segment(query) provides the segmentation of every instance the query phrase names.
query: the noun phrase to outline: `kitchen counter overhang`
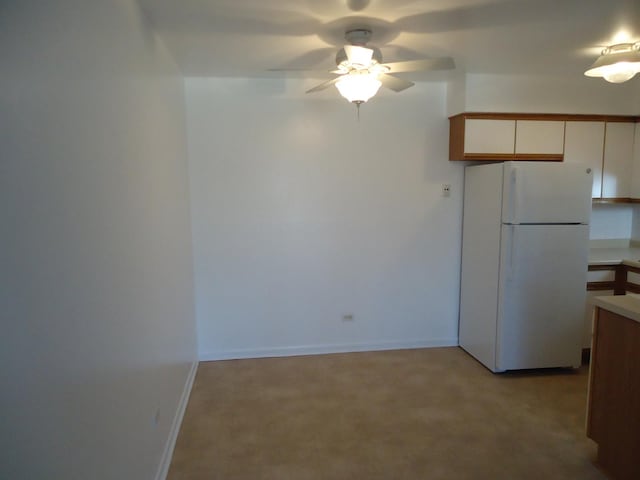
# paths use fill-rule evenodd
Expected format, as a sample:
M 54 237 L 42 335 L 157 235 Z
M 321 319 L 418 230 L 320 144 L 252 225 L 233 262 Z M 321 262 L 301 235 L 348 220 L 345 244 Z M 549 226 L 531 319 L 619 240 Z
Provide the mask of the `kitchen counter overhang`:
M 640 267 L 640 248 L 636 247 L 620 248 L 604 248 L 598 247 L 589 249 L 589 258 L 588 263 L 593 266 L 598 265 L 611 265 L 624 263 L 636 267 Z
M 591 302 L 594 306 L 599 307 L 640 323 L 640 295 L 629 293 L 625 295 L 605 296 L 592 297 Z

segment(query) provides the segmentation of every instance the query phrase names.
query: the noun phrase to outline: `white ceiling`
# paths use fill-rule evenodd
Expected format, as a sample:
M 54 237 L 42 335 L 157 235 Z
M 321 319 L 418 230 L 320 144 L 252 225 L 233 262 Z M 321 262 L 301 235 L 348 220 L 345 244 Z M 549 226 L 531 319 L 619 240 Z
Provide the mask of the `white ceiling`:
M 138 0 L 186 76 L 223 76 L 256 77 L 283 76 L 282 72 L 268 71 L 280 68 L 326 70 L 333 68 L 335 53 L 344 43 L 344 33 L 348 28 L 366 26 L 374 30 L 371 44 L 381 48 L 384 60 L 388 62 L 447 56 L 453 57 L 459 72 L 478 73 L 580 75 L 595 59 L 603 46 L 623 40 L 640 40 L 640 0 Z M 443 78 L 441 73 L 412 74 L 410 78 L 427 80 Z M 305 71 L 286 75 L 322 76 Z

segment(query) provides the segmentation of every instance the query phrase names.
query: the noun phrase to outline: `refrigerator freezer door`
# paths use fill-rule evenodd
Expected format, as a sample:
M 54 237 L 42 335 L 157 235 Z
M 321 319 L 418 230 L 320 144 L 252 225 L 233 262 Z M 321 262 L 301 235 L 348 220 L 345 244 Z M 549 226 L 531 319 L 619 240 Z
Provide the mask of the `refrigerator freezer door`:
M 503 223 L 514 224 L 543 223 L 589 223 L 591 209 L 592 173 L 588 167 L 578 165 L 550 162 L 504 162 L 502 219 Z
M 588 225 L 502 225 L 502 239 L 499 304 L 497 334 L 496 363 L 498 371 L 518 369 L 557 367 L 577 367 L 581 364 L 582 334 L 585 303 L 588 257 Z

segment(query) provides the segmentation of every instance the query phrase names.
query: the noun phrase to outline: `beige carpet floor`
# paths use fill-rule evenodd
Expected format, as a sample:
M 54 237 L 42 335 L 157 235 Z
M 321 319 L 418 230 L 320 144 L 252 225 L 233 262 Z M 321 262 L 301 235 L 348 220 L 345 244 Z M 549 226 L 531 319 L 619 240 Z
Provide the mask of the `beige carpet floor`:
M 587 367 L 576 371 L 549 371 L 494 375 L 459 348 L 424 349 L 210 362 L 200 363 L 169 471 L 168 480 L 225 479 L 449 479 L 534 480 L 606 478 L 594 465 L 596 445 L 586 438 L 584 429 L 587 385 Z

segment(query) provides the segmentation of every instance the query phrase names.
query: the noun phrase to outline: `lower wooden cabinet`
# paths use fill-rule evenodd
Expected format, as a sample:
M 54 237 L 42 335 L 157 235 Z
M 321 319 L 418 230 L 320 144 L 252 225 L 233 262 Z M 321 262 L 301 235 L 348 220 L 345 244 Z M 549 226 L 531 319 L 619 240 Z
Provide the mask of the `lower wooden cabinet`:
M 598 444 L 598 463 L 613 480 L 640 480 L 640 323 L 597 306 L 595 313 L 594 332 L 590 372 L 589 399 L 587 417 L 587 435 Z
M 587 296 L 586 300 L 583 335 L 583 349 L 590 349 L 592 341 L 593 323 L 594 310 L 592 301 L 594 297 L 600 296 L 617 295 L 624 295 L 627 289 L 626 278 L 627 274 L 626 265 L 619 264 L 595 265 L 589 265 L 588 270 Z

